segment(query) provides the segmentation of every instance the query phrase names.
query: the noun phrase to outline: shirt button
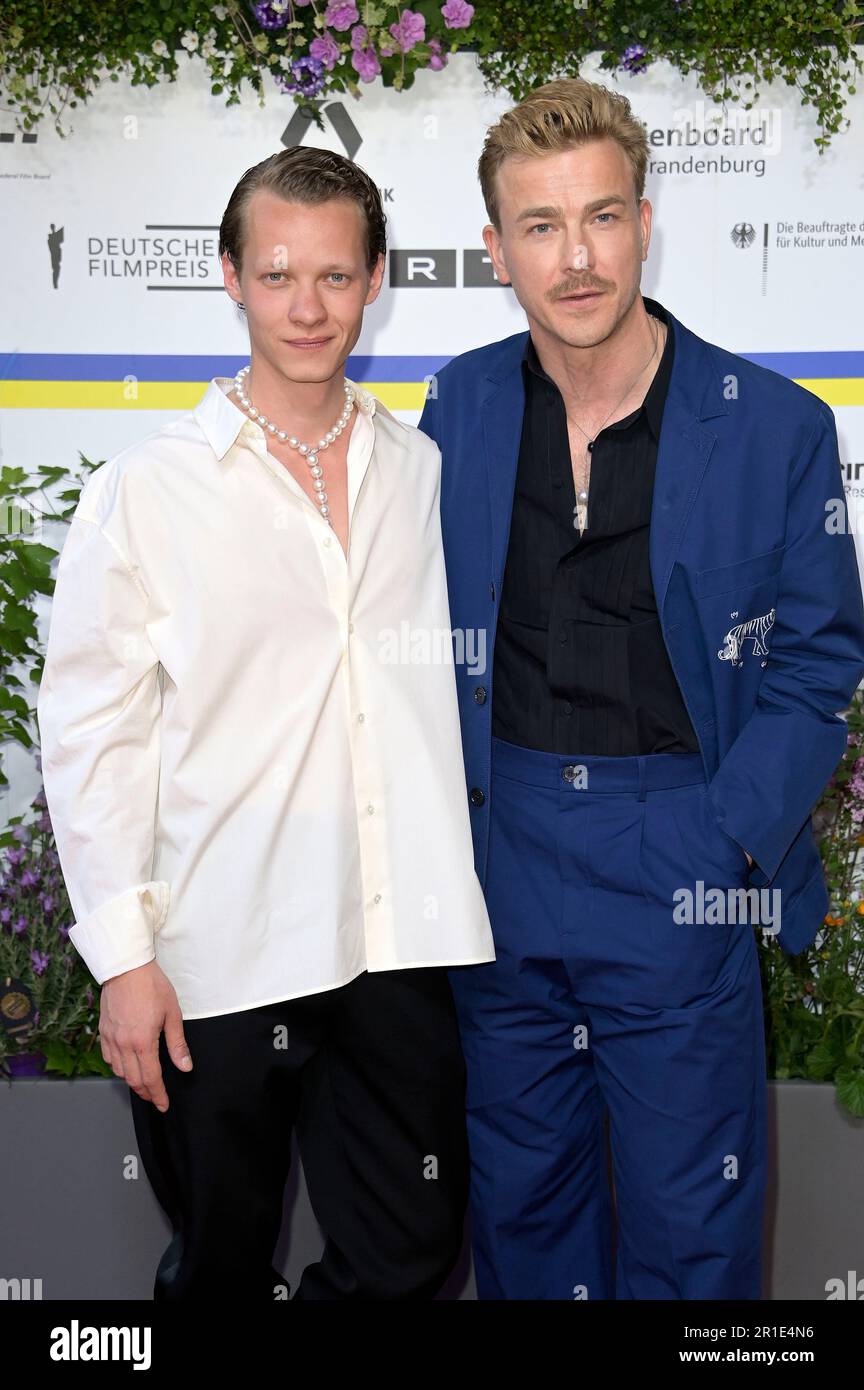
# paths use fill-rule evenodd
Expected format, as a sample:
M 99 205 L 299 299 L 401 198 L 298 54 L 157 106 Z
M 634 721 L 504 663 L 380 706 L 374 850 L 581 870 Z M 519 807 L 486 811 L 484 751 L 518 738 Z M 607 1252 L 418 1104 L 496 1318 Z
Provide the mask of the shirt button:
M 365 714 L 361 712 L 361 713 L 358 714 L 358 722 L 362 723 L 363 722 L 365 721 Z
M 374 897 L 373 903 L 378 904 L 381 900 L 382 895 L 378 892 Z
M 563 713 L 566 715 L 571 715 L 573 711 L 574 707 L 571 702 L 565 702 L 563 709 Z
M 485 687 L 479 686 L 474 690 L 474 698 L 475 702 L 481 705 L 485 703 L 487 692 Z
M 481 789 L 474 787 L 470 792 L 469 797 L 472 804 L 479 807 L 483 805 L 485 801 L 485 794 Z
M 559 644 L 566 644 L 568 639 L 566 629 L 562 629 L 559 634 Z
M 329 536 L 325 536 L 322 540 L 322 544 L 326 547 L 329 547 L 331 543 L 331 539 Z
M 375 809 L 373 804 L 368 804 L 366 809 L 368 814 L 373 814 Z
M 572 782 L 575 778 L 576 773 L 575 769 L 571 764 L 562 768 L 562 779 Z

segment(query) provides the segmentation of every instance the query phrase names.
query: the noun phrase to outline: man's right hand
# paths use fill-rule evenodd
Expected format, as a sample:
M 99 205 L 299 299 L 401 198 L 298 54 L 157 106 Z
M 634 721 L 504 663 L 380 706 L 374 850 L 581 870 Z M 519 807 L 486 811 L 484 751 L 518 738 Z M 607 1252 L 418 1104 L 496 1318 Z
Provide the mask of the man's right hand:
M 169 1104 L 159 1060 L 159 1036 L 164 1029 L 167 1047 L 173 1063 L 184 1072 L 192 1069 L 192 1060 L 184 1035 L 181 1011 L 174 988 L 154 959 L 144 965 L 106 980 L 102 985 L 99 1033 L 103 1058 L 112 1068 L 144 1100 L 152 1101 L 161 1112 L 167 1111 Z

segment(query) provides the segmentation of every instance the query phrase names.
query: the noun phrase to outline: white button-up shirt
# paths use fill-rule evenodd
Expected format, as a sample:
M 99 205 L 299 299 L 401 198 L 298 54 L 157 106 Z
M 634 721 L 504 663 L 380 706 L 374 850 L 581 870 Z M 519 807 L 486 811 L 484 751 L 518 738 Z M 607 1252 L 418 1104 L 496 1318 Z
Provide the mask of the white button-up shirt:
M 99 466 L 84 484 L 58 564 L 44 669 L 37 704 L 45 794 L 75 922 L 69 935 L 98 982 L 156 958 L 177 992 L 184 1019 L 217 1015 L 337 987 L 363 972 L 494 960 L 490 922 L 474 867 L 462 754 L 439 512 L 440 452 L 425 434 L 402 423 L 360 386 L 347 455 L 349 556 L 313 502 L 267 447 L 267 433 L 229 398 L 230 378 L 215 378 L 198 407 Z

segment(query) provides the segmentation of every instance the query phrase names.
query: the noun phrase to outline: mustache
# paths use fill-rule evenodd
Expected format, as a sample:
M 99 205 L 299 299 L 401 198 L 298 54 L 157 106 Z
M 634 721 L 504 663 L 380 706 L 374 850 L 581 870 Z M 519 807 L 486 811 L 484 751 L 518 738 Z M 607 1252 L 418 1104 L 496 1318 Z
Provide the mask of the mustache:
M 552 297 L 556 300 L 562 298 L 572 295 L 589 291 L 596 291 L 601 292 L 606 288 L 604 285 L 593 283 L 580 283 L 554 292 Z

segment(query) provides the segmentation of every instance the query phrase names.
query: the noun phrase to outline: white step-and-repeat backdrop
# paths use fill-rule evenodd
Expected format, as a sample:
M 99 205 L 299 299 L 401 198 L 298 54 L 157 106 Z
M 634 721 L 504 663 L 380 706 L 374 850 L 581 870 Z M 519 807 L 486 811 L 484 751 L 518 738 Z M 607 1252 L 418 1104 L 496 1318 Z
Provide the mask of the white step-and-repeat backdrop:
M 274 87 L 261 108 L 252 94 L 239 110 L 211 96 L 202 70 L 190 61 L 177 83 L 149 89 L 106 83 L 87 109 L 73 111 L 74 133 L 62 140 L 46 124 L 36 138 L 21 137 L 9 116 L 0 114 L 0 261 L 3 271 L 0 389 L 0 462 L 21 467 L 104 459 L 197 402 L 212 375 L 232 375 L 248 357 L 243 324 L 223 290 L 217 251 L 219 223 L 230 192 L 245 170 L 285 144 L 310 143 L 354 157 L 380 186 L 388 216 L 389 270 L 346 370 L 412 425 L 419 418 L 426 378 L 455 354 L 526 327 L 512 290 L 495 283 L 480 233 L 486 219 L 475 171 L 485 129 L 512 100 L 486 93 L 471 54 L 452 56 L 444 72 L 420 74 L 410 92 L 397 95 L 372 84 L 358 101 L 340 97 L 325 108 L 323 130 L 298 120 L 292 102 Z M 837 419 L 850 514 L 857 530 L 864 520 L 864 91 L 850 100 L 851 130 L 819 156 L 813 112 L 780 83 L 748 114 L 732 104 L 724 112 L 664 63 L 637 77 L 604 73 L 588 62 L 581 74 L 624 92 L 647 127 L 652 150 L 646 192 L 654 207 L 654 227 L 641 287 L 697 333 L 804 384 L 831 405 Z M 11 786 L 0 813 L 20 813 L 39 784 L 30 758 L 15 747 L 6 759 Z M 63 529 L 45 528 L 46 543 L 59 545 Z

